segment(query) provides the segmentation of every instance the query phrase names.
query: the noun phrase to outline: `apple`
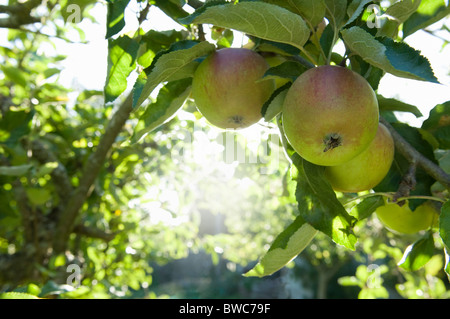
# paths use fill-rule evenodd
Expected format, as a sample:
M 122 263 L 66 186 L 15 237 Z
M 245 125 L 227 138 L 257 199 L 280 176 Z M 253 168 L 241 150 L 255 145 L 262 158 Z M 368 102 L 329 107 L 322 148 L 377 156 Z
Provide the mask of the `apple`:
M 399 206 L 397 203 L 385 201 L 385 205 L 381 206 L 376 209 L 376 215 L 383 224 L 386 227 L 390 230 L 398 233 L 407 234 L 413 234 L 431 227 L 438 217 L 437 211 L 430 202 L 426 202 L 417 207 L 413 212 L 408 206 L 408 202 L 407 200 L 403 206 Z
M 261 109 L 264 103 L 269 99 L 275 88 L 274 80 L 262 80 L 262 77 L 269 67 L 265 59 L 257 53 L 251 50 L 243 48 L 224 48 L 216 51 L 203 60 L 194 73 L 192 87 L 192 96 L 200 113 L 213 125 L 225 129 L 237 129 L 247 127 L 257 122 L 262 118 Z
M 369 84 L 361 75 L 345 67 L 325 65 L 309 69 L 298 77 L 288 91 L 284 103 L 282 113 L 283 128 L 287 139 L 297 153 L 306 160 L 317 165 L 329 166 L 340 165 L 352 159 L 366 149 L 375 137 L 378 127 L 379 118 L 378 103 L 375 93 Z
M 325 168 L 325 174 L 334 190 L 342 192 L 359 192 L 371 189 L 380 183 L 387 174 L 393 161 L 395 148 L 393 139 L 388 129 L 383 124 L 379 123 L 378 130 L 375 137 L 368 147 L 361 153 L 352 159 L 340 165 L 334 166 L 329 166 Z

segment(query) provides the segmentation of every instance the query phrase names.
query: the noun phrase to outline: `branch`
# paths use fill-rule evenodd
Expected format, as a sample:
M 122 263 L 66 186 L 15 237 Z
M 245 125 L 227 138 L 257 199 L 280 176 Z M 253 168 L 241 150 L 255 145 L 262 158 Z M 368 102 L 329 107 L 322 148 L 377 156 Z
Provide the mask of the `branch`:
M 416 171 L 416 167 L 417 165 L 415 161 L 411 162 L 411 163 L 407 173 L 404 175 L 401 181 L 398 189 L 396 193 L 394 194 L 393 199 L 394 202 L 397 202 L 398 199 L 403 197 L 407 197 L 410 195 L 410 191 L 414 189 L 416 185 L 416 176 L 415 178 Z M 405 202 L 406 201 L 402 200 L 397 203 L 400 206 L 404 206 Z
M 103 231 L 102 230 L 86 226 L 79 224 L 74 227 L 73 232 L 82 235 L 93 238 L 101 239 L 107 242 L 111 241 L 115 237 L 117 233 L 111 233 Z
M 89 194 L 89 190 L 93 184 L 103 165 L 107 155 L 118 135 L 122 129 L 132 110 L 132 92 L 129 95 L 114 114 L 111 119 L 94 153 L 92 153 L 86 162 L 80 180 L 79 185 L 75 190 L 72 196 L 68 202 L 65 210 L 61 212 L 56 228 L 53 245 L 56 252 L 62 252 L 64 249 L 70 234 L 74 226 L 74 223 L 79 211 Z
M 33 281 L 29 279 L 33 277 L 33 273 L 36 269 L 35 264 L 29 261 L 34 259 L 34 252 L 30 249 L 26 249 L 13 254 L 0 254 L 0 289 L 4 285 L 10 283 L 14 286 L 16 286 L 21 283 Z
M 35 8 L 41 4 L 42 0 L 31 0 L 26 2 L 8 6 L 4 5 L 0 6 L 0 13 L 5 13 L 9 15 L 9 17 L 0 19 L 0 28 L 20 29 L 22 25 L 33 24 L 41 21 L 41 18 L 35 17 L 31 15 L 31 11 Z
M 389 122 L 384 119 L 385 118 L 380 117 L 380 122 L 386 126 L 390 132 L 394 140 L 396 149 L 411 163 L 415 163 L 415 164 L 423 169 L 432 177 L 439 182 L 450 191 L 450 176 L 440 167 L 424 156 L 408 143 L 392 126 Z

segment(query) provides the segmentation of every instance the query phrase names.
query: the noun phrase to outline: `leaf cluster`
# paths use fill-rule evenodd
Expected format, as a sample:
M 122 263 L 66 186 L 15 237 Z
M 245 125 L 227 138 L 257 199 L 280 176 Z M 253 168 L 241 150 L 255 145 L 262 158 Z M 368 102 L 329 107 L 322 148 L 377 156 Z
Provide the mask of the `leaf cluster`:
M 311 247 L 323 235 L 340 249 L 357 253 L 361 250 L 373 260 L 398 257 L 397 249 L 378 244 L 372 250 L 365 247 L 364 227 L 376 226 L 375 209 L 384 203 L 383 198 L 396 196 L 402 183 L 413 170 L 415 183 L 401 198 L 408 198 L 411 209 L 430 199 L 439 204 L 439 224 L 419 236 L 403 239 L 405 251 L 398 265 L 406 281 L 396 288 L 402 296 L 411 297 L 417 284 L 412 274 L 424 271 L 436 277 L 440 291 L 429 292 L 432 297 L 446 296 L 434 267 L 435 256 L 449 256 L 450 213 L 448 188 L 402 153 L 396 152 L 394 163 L 385 179 L 372 191 L 360 194 L 337 194 L 325 178 L 322 167 L 307 162 L 294 152 L 284 137 L 280 115 L 285 94 L 294 80 L 309 68 L 325 64 L 345 66 L 363 75 L 376 92 L 385 74 L 416 81 L 439 84 L 428 59 L 406 42 L 407 37 L 444 19 L 450 11 L 444 0 L 397 1 L 382 9 L 378 1 L 342 0 L 180 1 L 138 1 L 137 30 L 125 33 L 125 12 L 132 2 L 126 0 L 107 0 L 106 37 L 108 44 L 107 73 L 103 92 L 84 90 L 69 104 L 69 90 L 57 84 L 60 57 L 35 54 L 45 34 L 36 38 L 26 30 L 9 30 L 8 39 L 14 46 L 1 48 L 1 85 L 0 157 L 1 201 L 11 203 L 0 211 L 0 253 L 7 255 L 33 247 L 41 278 L 51 287 L 34 294 L 44 296 L 54 293 L 69 297 L 114 295 L 120 297 L 152 283 L 150 261 L 159 264 L 187 256 L 189 250 L 203 247 L 216 257 L 221 247 L 227 259 L 243 265 L 260 256 L 259 262 L 245 275 L 263 277 L 275 273 L 300 254 L 311 254 Z M 240 188 L 231 181 L 224 182 L 214 174 L 222 172 L 219 164 L 201 169 L 174 159 L 173 153 L 192 144 L 188 137 L 201 120 L 190 97 L 192 77 L 199 63 L 215 50 L 233 45 L 238 33 L 250 39 L 247 46 L 263 55 L 279 55 L 285 61 L 268 70 L 264 77 L 285 80 L 260 110 L 268 127 L 277 128 L 286 157 L 274 176 L 269 177 L 241 168 L 273 193 L 273 200 Z M 115 140 L 83 204 L 70 240 L 71 254 L 45 255 L 51 246 L 48 234 L 52 233 L 59 206 L 80 183 L 82 172 L 106 132 L 110 115 L 126 101 L 129 94 L 132 109 L 129 120 Z M 448 101 L 435 106 L 420 128 L 400 122 L 396 115 L 402 111 L 422 118 L 420 107 L 378 94 L 380 113 L 409 145 L 432 163 L 450 173 L 450 105 Z M 343 277 L 339 284 L 361 288 L 360 297 L 386 298 L 389 294 L 382 286 L 386 268 L 379 266 L 376 279 L 369 265 L 359 265 L 354 276 Z M 249 213 L 238 217 L 234 216 L 221 234 L 199 236 L 201 218 L 208 209 L 224 215 L 241 201 L 251 200 L 259 204 L 241 209 Z M 71 26 L 83 42 L 83 29 L 68 21 L 70 1 L 49 2 L 60 19 L 48 22 L 62 39 Z M 85 265 L 83 287 L 73 292 L 53 282 L 64 282 L 61 274 L 68 263 Z M 145 30 L 146 15 L 154 5 L 181 27 L 177 30 Z M 96 21 L 88 13 L 96 1 L 78 1 L 83 17 Z M 220 206 L 215 199 L 227 189 L 236 189 L 232 199 L 222 197 Z M 274 182 L 281 184 L 282 194 L 269 189 Z M 271 220 L 269 226 L 254 222 L 254 218 Z M 193 217 L 187 218 L 184 205 L 191 208 Z M 213 192 L 210 185 L 223 185 L 221 189 Z M 448 262 L 440 268 L 450 275 Z M 212 198 L 197 206 L 200 198 Z M 200 176 L 189 185 L 185 180 Z M 183 133 L 187 138 L 176 145 Z M 166 216 L 163 221 L 155 220 L 156 216 Z

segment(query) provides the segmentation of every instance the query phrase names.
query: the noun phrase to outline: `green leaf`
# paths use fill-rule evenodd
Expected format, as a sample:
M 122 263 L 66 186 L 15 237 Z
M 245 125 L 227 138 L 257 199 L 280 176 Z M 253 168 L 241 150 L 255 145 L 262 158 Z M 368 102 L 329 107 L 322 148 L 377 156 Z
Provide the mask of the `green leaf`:
M 417 107 L 413 105 L 405 103 L 393 98 L 386 98 L 380 95 L 377 95 L 378 102 L 380 111 L 392 111 L 407 112 L 411 113 L 417 117 L 418 118 L 423 116 L 423 115 Z
M 439 147 L 443 149 L 450 149 L 450 125 L 448 125 L 446 126 L 440 127 L 436 129 L 433 133 L 433 135 L 437 140 L 439 143 Z
M 278 65 L 270 68 L 265 72 L 264 77 L 267 78 L 274 78 L 272 79 L 281 78 L 287 78 L 293 82 L 300 75 L 308 69 L 298 62 L 294 61 L 286 61 Z
M 326 15 L 325 15 L 332 25 L 335 31 L 339 30 L 343 24 L 344 18 L 345 20 L 347 5 L 347 1 L 345 0 L 325 0 L 326 11 Z
M 160 8 L 166 15 L 170 17 L 174 20 L 176 21 L 189 15 L 186 11 L 181 8 L 185 5 L 185 1 L 176 1 L 158 0 L 154 0 L 156 6 Z
M 30 110 L 16 110 L 10 109 L 0 117 L 0 141 L 5 142 L 5 144 L 12 145 L 16 144 L 25 135 L 29 134 L 31 127 L 32 120 L 36 112 L 34 109 Z
M 226 48 L 231 47 L 234 39 L 234 32 L 231 30 L 217 27 L 213 27 L 211 30 L 211 38 L 215 41 L 216 41 L 218 47 L 221 48 Z
M 300 214 L 305 220 L 315 228 L 329 236 L 333 241 L 350 249 L 354 250 L 357 239 L 352 232 L 353 225 L 356 221 L 355 217 L 350 216 L 336 197 L 336 195 L 328 181 L 324 175 L 324 167 L 312 164 L 301 158 L 298 154 L 293 154 L 293 162 L 299 171 L 297 182 L 296 197 Z
M 42 205 L 52 198 L 52 195 L 50 191 L 44 188 L 32 188 L 30 187 L 25 189 L 28 198 L 32 204 L 37 205 Z
M 423 80 L 435 83 L 439 83 L 432 69 L 429 61 L 421 55 L 419 51 L 412 48 L 407 44 L 403 42 L 395 42 L 389 38 L 382 38 L 380 41 L 386 48 L 385 54 L 391 65 L 395 68 L 396 72 L 401 72 L 398 74 L 405 74 L 405 77 L 409 77 L 413 79 Z
M 8 166 L 0 166 L 0 175 L 13 176 L 21 176 L 25 174 L 32 166 L 31 164 L 25 164 L 27 165 Z
M 144 135 L 155 129 L 174 116 L 177 111 L 181 108 L 190 93 L 192 78 L 185 78 L 174 82 L 170 82 L 160 89 L 157 99 L 155 102 L 147 106 L 145 112 L 140 117 L 131 140 L 132 143 L 138 142 Z
M 263 0 L 264 2 L 277 5 L 285 8 L 293 12 L 302 16 L 305 21 L 310 22 L 311 26 L 315 26 L 321 22 L 325 14 L 326 7 L 325 6 L 324 0 L 288 0 L 290 1 L 282 0 Z
M 3 65 L 0 65 L 0 67 L 7 79 L 8 79 L 15 84 L 19 85 L 25 88 L 27 88 L 28 80 L 29 76 L 26 72 L 16 67 Z
M 0 299 L 41 299 L 36 296 L 28 293 L 16 292 L 6 292 L 0 294 Z
M 348 6 L 347 11 L 349 18 L 345 24 L 344 26 L 346 26 L 350 24 L 356 20 L 361 14 L 365 6 L 371 2 L 373 1 L 371 0 L 353 0 L 351 4 Z
M 402 268 L 408 271 L 415 271 L 419 269 L 425 265 L 429 261 L 433 255 L 434 249 L 434 241 L 432 232 L 428 232 L 425 236 L 417 241 L 413 244 L 407 247 L 402 258 L 398 264 Z
M 345 276 L 338 278 L 338 283 L 343 286 L 358 286 L 361 288 L 365 287 L 364 286 L 364 283 L 355 276 Z
M 208 54 L 213 53 L 215 46 L 205 41 L 201 42 L 191 41 L 181 41 L 176 43 L 175 43 L 167 50 L 159 53 L 153 60 L 152 64 L 145 70 L 145 74 L 141 73 L 139 81 L 135 85 L 133 89 L 133 107 L 139 107 L 159 84 L 167 80 L 194 60 Z
M 450 101 L 447 102 L 437 105 L 430 111 L 428 119 L 425 120 L 422 125 L 422 128 L 432 133 L 438 142 L 441 149 L 450 149 Z
M 381 299 L 381 298 L 385 299 L 389 298 L 389 294 L 388 290 L 384 287 L 380 286 L 380 287 L 373 288 L 369 288 L 365 287 L 362 289 L 358 295 L 358 299 Z
M 44 298 L 57 295 L 60 295 L 67 292 L 73 291 L 74 289 L 75 288 L 70 285 L 64 284 L 58 284 L 54 281 L 52 280 L 48 280 L 43 286 L 39 295 L 40 298 Z
M 450 125 L 450 101 L 448 101 L 441 104 L 436 105 L 430 112 L 429 115 L 428 119 L 427 119 L 423 122 L 422 127 L 423 129 L 432 130 L 442 126 Z
M 354 217 L 360 220 L 364 219 L 371 215 L 379 206 L 383 206 L 385 204 L 384 201 L 383 196 L 376 195 L 364 199 L 364 200 L 359 203 L 352 208 L 349 214 Z
M 271 52 L 276 53 L 282 55 L 298 55 L 301 53 L 300 49 L 288 44 L 272 41 L 261 39 L 250 35 L 248 36 L 253 42 L 257 43 L 258 49 L 263 52 Z
M 446 263 L 445 262 L 444 271 L 445 271 L 447 275 L 447 278 L 450 282 L 450 254 L 448 248 L 445 248 L 444 251 Z
M 144 68 L 146 68 L 150 66 L 155 55 L 160 51 L 169 49 L 171 45 L 175 42 L 183 40 L 188 32 L 184 31 L 171 30 L 161 31 L 149 30 L 148 32 L 140 36 L 140 40 L 139 42 L 140 46 L 138 56 L 138 64 Z
M 325 28 L 320 38 L 319 42 L 321 47 L 324 52 L 325 55 L 328 56 L 333 47 L 334 43 L 334 30 L 332 25 L 328 24 Z
M 211 24 L 215 26 L 237 30 L 259 38 L 288 44 L 301 49 L 309 38 L 310 32 L 304 20 L 298 15 L 284 8 L 267 3 L 250 1 L 252 2 L 243 2 L 236 4 L 225 4 L 221 3 L 217 4 L 213 2 L 210 6 L 205 5 L 187 18 L 180 20 L 182 23 Z
M 450 5 L 446 5 L 444 0 L 422 0 L 417 10 L 404 22 L 403 27 L 403 39 L 417 31 L 425 28 L 444 18 L 450 14 Z
M 366 31 L 359 27 L 355 26 L 348 29 L 342 30 L 341 33 L 344 41 L 353 53 L 357 54 L 362 57 L 365 61 L 383 70 L 396 76 L 412 79 L 438 83 L 428 60 L 419 54 L 420 52 L 410 47 L 405 43 L 398 43 L 388 38 L 383 38 L 379 40 Z
M 53 170 L 57 168 L 58 166 L 58 162 L 48 162 L 39 167 L 39 168 L 35 175 L 35 177 L 42 177 L 53 172 Z
M 261 113 L 267 123 L 272 120 L 276 116 L 281 113 L 285 97 L 292 83 L 289 82 L 277 89 L 271 96 L 268 101 L 264 104 L 262 108 Z
M 442 206 L 441 211 L 439 218 L 439 233 L 442 240 L 448 251 L 450 247 L 450 201 L 448 201 Z
M 421 0 L 403 0 L 393 4 L 389 7 L 386 10 L 385 14 L 389 16 L 391 20 L 392 19 L 395 20 L 400 24 L 407 20 L 418 8 L 421 3 Z
M 265 255 L 261 259 L 256 266 L 243 275 L 248 277 L 253 276 L 262 277 L 270 275 L 277 271 L 286 265 L 306 248 L 314 237 L 317 235 L 318 231 L 304 221 L 302 217 L 298 216 L 283 232 L 278 235 Z
M 90 292 L 91 292 L 91 288 L 85 286 L 81 286 L 75 289 L 76 290 L 64 292 L 60 294 L 60 299 L 78 299 L 85 298 L 86 294 L 88 297 Z
M 136 63 L 136 57 L 139 46 L 136 41 L 125 35 L 116 39 L 110 39 L 108 42 L 108 68 L 107 77 L 104 88 L 105 100 L 106 103 L 114 101 L 118 97 L 124 92 L 128 85 L 127 79 L 131 72 L 135 69 Z
M 368 82 L 370 84 L 374 91 L 378 90 L 379 83 L 381 79 L 385 72 L 382 70 L 370 64 L 363 60 L 360 56 L 356 55 L 351 55 L 350 57 L 351 69 L 357 73 L 361 74 Z
M 124 12 L 130 1 L 131 0 L 107 0 L 108 4 L 107 20 L 107 24 L 106 39 L 111 37 L 121 31 L 125 25 Z

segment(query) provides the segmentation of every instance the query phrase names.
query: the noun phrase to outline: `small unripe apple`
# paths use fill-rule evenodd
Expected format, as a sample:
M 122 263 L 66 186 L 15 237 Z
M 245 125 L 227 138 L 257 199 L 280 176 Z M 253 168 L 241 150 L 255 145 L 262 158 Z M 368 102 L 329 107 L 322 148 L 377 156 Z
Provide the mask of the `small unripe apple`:
M 380 123 L 378 129 L 377 133 L 374 139 L 364 151 L 352 159 L 340 165 L 326 167 L 325 172 L 326 176 L 334 190 L 345 192 L 359 192 L 371 189 L 380 183 L 387 174 L 393 161 L 395 148 L 393 139 L 389 131 L 384 125 Z
M 348 161 L 356 156 L 366 149 L 374 138 L 378 129 L 379 115 L 377 98 L 369 83 L 360 75 L 344 67 L 327 65 L 309 69 L 298 77 L 290 88 L 284 101 L 282 118 L 284 131 L 287 139 L 297 153 L 306 160 L 317 165 L 330 166 L 339 165 Z
M 261 80 L 269 65 L 262 56 L 251 50 L 243 48 L 225 48 L 215 52 L 201 62 L 194 74 L 192 86 L 192 96 L 200 112 L 211 124 L 224 129 L 237 129 L 247 127 L 257 122 L 262 118 L 261 109 L 263 105 L 270 97 L 274 90 L 274 80 Z
M 408 205 L 408 201 L 402 206 L 400 206 L 396 203 L 386 201 L 385 205 L 381 206 L 376 209 L 376 214 L 378 218 L 383 224 L 387 228 L 392 231 L 404 234 L 413 234 L 431 227 L 439 216 L 435 208 L 431 204 L 430 202 L 426 202 L 417 207 L 413 212 Z

